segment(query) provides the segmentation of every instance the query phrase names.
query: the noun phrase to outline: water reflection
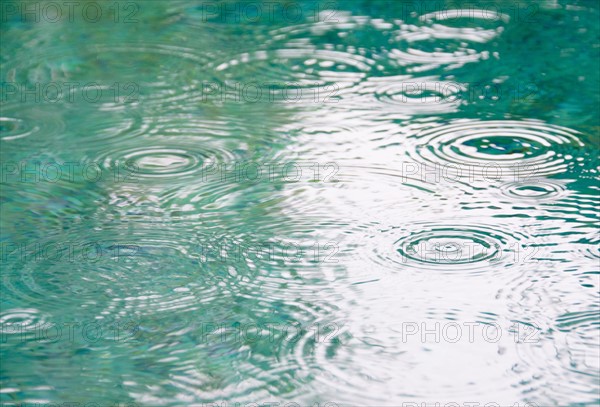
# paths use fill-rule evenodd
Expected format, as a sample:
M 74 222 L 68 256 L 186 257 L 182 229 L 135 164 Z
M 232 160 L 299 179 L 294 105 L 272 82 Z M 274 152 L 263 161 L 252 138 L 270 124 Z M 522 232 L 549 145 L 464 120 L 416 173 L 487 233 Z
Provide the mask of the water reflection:
M 598 402 L 598 254 L 597 63 L 598 7 L 542 1 L 537 8 L 500 1 L 467 9 L 441 2 L 441 10 L 409 2 L 301 3 L 296 14 L 242 15 L 241 3 L 225 3 L 233 9 L 209 8 L 203 2 L 141 2 L 135 24 L 116 24 L 110 13 L 95 25 L 79 18 L 57 24 L 22 22 L 16 14 L 2 23 L 2 110 L 0 115 L 2 243 L 2 373 L 0 401 L 10 403 L 83 401 L 100 403 L 133 402 L 143 405 L 193 405 L 212 402 L 253 403 L 293 401 L 303 405 L 399 405 L 404 402 L 588 405 Z M 533 95 L 504 98 L 522 85 Z M 59 84 L 62 94 L 46 93 L 48 83 Z M 480 91 L 493 87 L 501 92 L 490 97 Z

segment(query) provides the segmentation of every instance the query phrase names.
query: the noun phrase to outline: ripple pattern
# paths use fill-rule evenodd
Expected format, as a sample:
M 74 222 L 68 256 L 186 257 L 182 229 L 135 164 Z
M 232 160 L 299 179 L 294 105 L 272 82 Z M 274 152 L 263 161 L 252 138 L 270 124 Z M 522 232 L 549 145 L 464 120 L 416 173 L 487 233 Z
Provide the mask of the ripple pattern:
M 561 183 L 551 180 L 543 180 L 533 183 L 507 183 L 501 187 L 502 194 L 509 198 L 519 200 L 530 201 L 553 200 L 559 199 L 565 192 L 565 187 Z
M 446 273 L 469 273 L 475 275 L 494 271 L 499 272 L 520 262 L 518 256 L 521 246 L 528 240 L 526 235 L 506 230 L 497 226 L 473 224 L 464 224 L 452 223 L 444 224 L 416 223 L 411 227 L 393 227 L 383 231 L 390 241 L 387 245 L 373 248 L 374 260 L 382 265 L 398 272 L 409 270 Z
M 443 166 L 450 166 L 455 170 L 470 166 L 480 170 L 489 168 L 490 178 L 497 177 L 503 178 L 509 176 L 521 180 L 526 177 L 546 176 L 563 173 L 574 163 L 574 156 L 584 145 L 575 131 L 534 121 L 483 121 L 461 120 L 454 123 L 420 131 L 416 136 L 419 143 L 416 151 L 410 155 L 416 159 Z
M 0 335 L 0 404 L 193 405 L 383 406 L 456 404 L 566 406 L 596 405 L 599 401 L 599 200 L 597 59 L 598 7 L 573 0 L 518 5 L 499 0 L 480 8 L 437 2 L 371 1 L 343 2 L 171 2 L 89 2 L 75 7 L 75 18 L 58 22 L 34 21 L 26 8 L 3 17 L 0 62 Z M 101 171 L 100 179 L 34 179 L 37 163 L 74 162 Z M 50 341 L 39 341 L 38 328 L 66 324 L 75 328 Z M 299 180 L 283 177 L 282 167 L 290 163 L 301 168 Z M 92 339 L 80 327 L 91 323 L 102 327 Z M 252 180 L 245 166 L 260 166 L 263 178 Z M 489 99 L 472 91 L 493 89 L 503 90 Z M 96 6 L 103 12 L 95 24 L 87 20 Z M 48 87 L 63 90 L 57 101 L 47 94 Z M 461 338 L 449 340 L 459 326 Z M 39 4 L 42 13 L 54 6 Z

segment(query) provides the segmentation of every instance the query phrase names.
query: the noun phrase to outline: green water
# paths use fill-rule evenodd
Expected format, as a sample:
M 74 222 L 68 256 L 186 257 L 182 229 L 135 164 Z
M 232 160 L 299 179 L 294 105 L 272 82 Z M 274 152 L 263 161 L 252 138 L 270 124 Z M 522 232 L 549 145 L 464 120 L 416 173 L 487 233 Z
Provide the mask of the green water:
M 598 199 L 600 5 L 597 1 L 477 2 L 347 0 L 343 2 L 250 1 L 246 2 L 156 1 L 82 2 L 72 7 L 63 2 L 5 1 L 0 4 L 1 78 L 0 148 L 1 218 L 0 401 L 2 405 L 175 406 L 205 405 L 368 406 L 515 406 L 592 406 L 600 404 L 600 341 Z

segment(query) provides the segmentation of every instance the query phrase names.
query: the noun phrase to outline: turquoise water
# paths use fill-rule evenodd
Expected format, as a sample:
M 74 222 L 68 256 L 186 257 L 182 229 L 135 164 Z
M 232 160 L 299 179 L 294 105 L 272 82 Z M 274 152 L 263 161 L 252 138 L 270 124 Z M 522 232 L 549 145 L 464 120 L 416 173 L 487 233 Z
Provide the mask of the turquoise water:
M 0 402 L 5 405 L 188 406 L 192 405 L 397 406 L 592 406 L 600 404 L 600 343 L 598 193 L 600 7 L 598 1 L 470 2 L 361 0 L 309 2 L 280 1 L 218 2 L 145 1 L 80 2 L 72 7 L 62 2 L 9 1 L 1 3 L 1 279 Z

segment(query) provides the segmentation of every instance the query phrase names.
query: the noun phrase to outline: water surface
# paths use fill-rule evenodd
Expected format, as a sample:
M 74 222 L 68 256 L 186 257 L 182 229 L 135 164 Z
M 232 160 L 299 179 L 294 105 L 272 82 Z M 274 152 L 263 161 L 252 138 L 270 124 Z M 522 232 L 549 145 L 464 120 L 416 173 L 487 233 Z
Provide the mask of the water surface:
M 600 404 L 600 347 L 598 187 L 600 9 L 596 1 L 482 2 L 468 3 L 422 1 L 274 2 L 239 2 L 146 1 L 100 3 L 101 17 L 78 9 L 56 21 L 42 5 L 36 22 L 21 13 L 29 2 L 8 2 L 2 10 L 1 97 L 0 131 L 2 256 L 0 401 L 5 405 L 77 402 L 104 405 L 184 406 L 208 403 L 296 403 L 303 406 L 399 406 L 405 403 L 498 403 L 489 405 L 591 406 Z

